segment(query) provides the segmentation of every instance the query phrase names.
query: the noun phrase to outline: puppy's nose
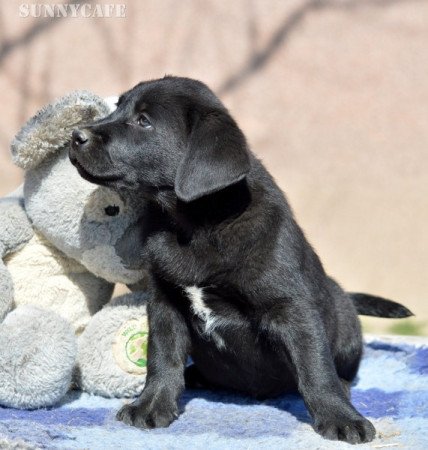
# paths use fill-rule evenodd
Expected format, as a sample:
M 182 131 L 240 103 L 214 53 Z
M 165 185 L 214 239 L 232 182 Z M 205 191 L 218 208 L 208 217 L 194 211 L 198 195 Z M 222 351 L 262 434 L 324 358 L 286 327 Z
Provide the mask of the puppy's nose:
M 88 143 L 89 139 L 89 137 L 88 133 L 83 130 L 75 129 L 72 133 L 72 144 L 73 146 L 76 150 L 83 147 L 84 145 Z

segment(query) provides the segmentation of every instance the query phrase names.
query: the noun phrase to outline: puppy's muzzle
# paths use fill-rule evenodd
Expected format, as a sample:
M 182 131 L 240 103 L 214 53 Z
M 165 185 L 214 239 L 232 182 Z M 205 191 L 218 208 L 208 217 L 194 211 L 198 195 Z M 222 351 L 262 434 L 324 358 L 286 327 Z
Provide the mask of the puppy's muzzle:
M 90 143 L 90 133 L 86 130 L 79 129 L 75 129 L 72 133 L 72 140 L 71 144 L 74 151 L 78 152 L 84 149 L 85 148 L 89 147 Z

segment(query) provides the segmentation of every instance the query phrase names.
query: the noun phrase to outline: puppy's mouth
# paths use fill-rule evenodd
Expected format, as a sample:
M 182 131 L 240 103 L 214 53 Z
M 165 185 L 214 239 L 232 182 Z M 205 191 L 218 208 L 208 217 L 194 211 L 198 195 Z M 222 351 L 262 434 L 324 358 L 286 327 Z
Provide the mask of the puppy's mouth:
M 113 174 L 105 175 L 96 175 L 88 171 L 77 158 L 76 156 L 70 155 L 70 160 L 72 164 L 76 167 L 78 172 L 81 177 L 92 183 L 97 184 L 107 185 L 113 183 L 122 179 L 122 175 Z

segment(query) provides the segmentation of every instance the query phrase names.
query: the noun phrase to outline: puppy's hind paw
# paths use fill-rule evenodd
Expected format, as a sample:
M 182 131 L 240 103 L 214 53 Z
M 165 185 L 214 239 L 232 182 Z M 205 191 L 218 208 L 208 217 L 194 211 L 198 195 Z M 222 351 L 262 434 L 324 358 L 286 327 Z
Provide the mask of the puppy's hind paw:
M 319 421 L 314 425 L 317 432 L 327 439 L 344 441 L 353 444 L 363 443 L 372 441 L 375 437 L 376 431 L 372 423 L 365 418 L 361 417 L 360 419 L 347 419 L 323 420 Z

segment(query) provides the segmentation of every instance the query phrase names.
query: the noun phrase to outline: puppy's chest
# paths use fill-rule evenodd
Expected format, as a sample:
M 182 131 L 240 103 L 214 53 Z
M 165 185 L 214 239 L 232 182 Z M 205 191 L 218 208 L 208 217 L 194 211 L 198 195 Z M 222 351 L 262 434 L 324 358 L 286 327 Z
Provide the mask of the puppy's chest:
M 220 349 L 224 349 L 228 346 L 225 336 L 230 329 L 236 327 L 237 321 L 230 312 L 225 310 L 224 306 L 214 301 L 207 292 L 206 288 L 195 286 L 184 286 L 183 290 L 189 302 L 189 311 L 190 321 L 195 332 L 205 340 L 210 342 Z

